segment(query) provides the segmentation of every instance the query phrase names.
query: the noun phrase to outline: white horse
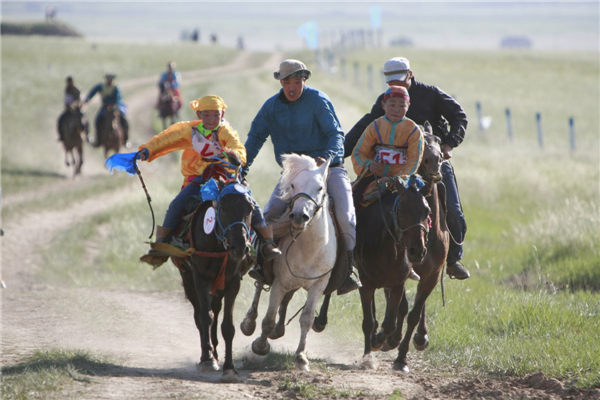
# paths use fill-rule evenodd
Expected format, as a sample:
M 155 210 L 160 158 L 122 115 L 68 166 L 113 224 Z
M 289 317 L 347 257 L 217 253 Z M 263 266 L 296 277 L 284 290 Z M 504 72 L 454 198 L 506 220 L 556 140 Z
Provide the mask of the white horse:
M 275 236 L 282 236 L 277 245 L 284 253 L 275 259 L 273 267 L 274 278 L 270 293 L 269 305 L 262 323 L 262 334 L 252 344 L 252 351 L 256 354 L 263 356 L 268 354 L 270 350 L 268 339 L 275 327 L 276 315 L 284 297 L 289 293 L 289 297 L 300 288 L 307 290 L 307 300 L 300 318 L 301 330 L 300 342 L 296 351 L 294 362 L 298 369 L 309 370 L 309 362 L 305 354 L 307 333 L 312 327 L 317 301 L 327 287 L 336 259 L 337 240 L 334 223 L 328 210 L 328 198 L 326 185 L 329 169 L 329 161 L 318 167 L 314 159 L 303 155 L 290 154 L 283 156 L 283 174 L 280 182 L 281 198 L 290 202 L 289 210 L 277 221 L 273 224 Z M 252 308 L 257 305 L 261 288 L 257 288 L 257 293 Z M 256 309 L 254 309 L 254 319 L 256 319 Z M 247 315 L 252 315 L 250 310 Z

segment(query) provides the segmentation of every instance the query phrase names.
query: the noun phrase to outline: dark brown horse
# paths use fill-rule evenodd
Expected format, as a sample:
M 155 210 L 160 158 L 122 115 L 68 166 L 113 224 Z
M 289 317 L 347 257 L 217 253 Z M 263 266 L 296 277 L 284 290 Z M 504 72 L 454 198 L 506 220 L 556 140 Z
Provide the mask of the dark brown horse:
M 174 262 L 179 265 L 180 273 L 182 277 L 185 294 L 194 307 L 194 319 L 200 334 L 201 350 L 200 362 L 197 366 L 199 373 L 219 370 L 217 348 L 218 342 L 218 316 L 224 302 L 224 314 L 221 330 L 225 343 L 225 360 L 223 366 L 222 382 L 239 382 L 239 377 L 234 368 L 232 356 L 232 342 L 235 332 L 233 321 L 233 308 L 240 286 L 243 261 L 249 250 L 249 230 L 253 205 L 242 185 L 236 182 L 226 185 L 221 181 L 219 185 L 220 193 L 217 200 L 207 201 L 200 205 L 192 218 L 190 230 L 190 244 L 196 250 L 188 260 L 174 258 Z
M 426 320 L 426 300 L 435 288 L 441 277 L 449 247 L 449 232 L 446 223 L 446 215 L 445 188 L 441 180 L 441 165 L 443 158 L 440 146 L 440 140 L 432 134 L 431 127 L 427 121 L 423 129 L 425 136 L 426 146 L 419 172 L 425 180 L 426 184 L 421 190 L 431 209 L 432 225 L 428 235 L 427 254 L 422 262 L 413 264 L 413 268 L 420 277 L 412 310 L 408 314 L 408 300 L 404 294 L 398 312 L 396 329 L 388 338 L 381 350 L 387 351 L 400 346 L 398 356 L 394 363 L 393 368 L 408 373 L 407 358 L 411 336 L 416 326 L 417 330 L 412 340 L 416 350 L 423 350 L 428 347 L 429 341 Z M 406 333 L 402 338 L 403 320 L 408 315 Z M 386 311 L 386 320 L 389 315 Z M 384 320 L 383 325 L 388 322 Z
M 124 143 L 124 137 L 123 128 L 121 124 L 121 112 L 118 107 L 111 105 L 107 107 L 106 113 L 99 127 L 99 133 L 101 140 L 101 144 L 104 148 L 104 155 L 107 159 L 109 151 L 112 150 L 117 154 Z
M 70 105 L 61 119 L 58 127 L 60 135 L 62 139 L 65 151 L 65 164 L 68 166 L 73 165 L 74 169 L 73 177 L 74 177 L 80 173 L 83 162 L 83 141 L 82 134 L 86 133 L 88 128 L 84 115 L 78 105 L 73 104 L 71 107 Z
M 160 90 L 159 103 L 158 107 L 159 111 L 159 116 L 162 120 L 163 125 L 163 129 L 167 129 L 167 118 L 170 118 L 171 124 L 173 124 L 177 121 L 178 117 L 178 111 L 181 106 L 180 100 L 174 90 L 168 87 L 168 83 L 164 83 L 166 84 L 161 85 Z
M 371 351 L 379 349 L 396 328 L 396 318 L 399 305 L 404 293 L 404 286 L 412 264 L 421 262 L 427 253 L 426 246 L 430 220 L 430 209 L 422 194 L 418 190 L 416 176 L 411 176 L 407 189 L 396 177 L 393 181 L 396 192 L 386 192 L 382 194 L 380 200 L 357 214 L 357 241 L 354 254 L 362 285 L 359 290 L 363 312 L 363 322 L 362 326 L 365 339 L 364 356 L 364 364 L 367 368 L 372 366 Z M 374 292 L 380 288 L 388 289 L 390 294 L 387 298 L 386 317 L 381 329 L 378 333 L 375 312 Z

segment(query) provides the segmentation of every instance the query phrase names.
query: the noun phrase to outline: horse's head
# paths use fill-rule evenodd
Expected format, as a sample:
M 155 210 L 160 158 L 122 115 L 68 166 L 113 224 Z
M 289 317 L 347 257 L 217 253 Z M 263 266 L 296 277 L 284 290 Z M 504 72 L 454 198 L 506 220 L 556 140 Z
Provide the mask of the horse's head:
M 234 183 L 226 184 L 223 180 L 219 180 L 219 186 L 221 190 L 221 195 L 215 208 L 217 209 L 217 218 L 225 248 L 230 251 L 230 257 L 237 261 L 241 261 L 247 253 L 250 241 L 249 236 L 249 228 L 251 224 L 252 212 L 254 208 L 246 187 L 238 183 Z
M 289 217 L 292 230 L 302 231 L 306 228 L 314 216 L 323 206 L 326 200 L 326 186 L 329 170 L 329 161 L 325 162 L 319 167 L 314 159 L 305 155 L 300 156 L 295 154 L 291 154 L 282 156 L 283 170 L 283 174 L 280 182 L 281 194 L 281 198 L 288 201 L 290 209 Z
M 441 140 L 433 134 L 431 125 L 427 120 L 422 128 L 424 134 L 425 144 L 425 148 L 419 170 L 419 174 L 421 174 L 426 181 L 439 181 L 441 178 L 441 165 L 444 160 L 442 151 L 441 150 Z
M 416 175 L 412 175 L 407 188 L 398 179 L 394 180 L 394 184 L 398 192 L 398 196 L 394 209 L 394 223 L 397 237 L 401 245 L 406 248 L 408 258 L 411 263 L 418 263 L 422 261 L 426 254 L 427 250 L 426 246 L 430 224 L 430 215 L 431 211 L 424 197 L 420 192 Z

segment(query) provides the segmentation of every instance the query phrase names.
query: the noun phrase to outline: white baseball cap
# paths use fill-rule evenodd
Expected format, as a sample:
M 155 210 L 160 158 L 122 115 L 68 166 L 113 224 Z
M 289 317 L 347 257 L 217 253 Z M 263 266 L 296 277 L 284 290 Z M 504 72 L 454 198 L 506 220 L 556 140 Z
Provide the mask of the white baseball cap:
M 401 81 L 405 81 L 409 74 L 410 70 L 410 66 L 409 62 L 406 58 L 402 57 L 395 57 L 385 62 L 383 70 L 386 82 L 386 83 L 392 81 L 396 80 Z

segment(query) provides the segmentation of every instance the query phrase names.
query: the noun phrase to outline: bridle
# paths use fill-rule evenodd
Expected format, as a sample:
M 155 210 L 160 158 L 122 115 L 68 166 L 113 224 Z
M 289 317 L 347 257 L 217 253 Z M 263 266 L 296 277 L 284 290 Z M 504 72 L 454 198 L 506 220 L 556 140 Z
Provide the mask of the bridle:
M 428 236 L 431 223 L 431 217 L 428 216 L 428 226 L 426 226 L 421 223 L 417 223 L 410 226 L 406 228 L 401 228 L 398 221 L 398 200 L 400 196 L 397 196 L 394 203 L 393 212 L 393 219 L 395 231 L 398 238 L 392 236 L 397 244 L 401 246 L 401 248 L 405 248 L 407 246 L 403 243 L 402 238 L 405 233 L 411 229 L 420 227 L 425 233 L 425 245 L 427 245 L 428 240 Z
M 246 233 L 246 248 L 249 248 L 250 234 L 250 230 L 247 223 L 243 220 L 234 222 L 224 227 L 221 221 L 221 203 L 220 199 L 218 200 L 213 200 L 213 206 L 217 209 L 216 218 L 217 224 L 217 228 L 214 232 L 219 242 L 221 242 L 226 251 L 229 248 L 226 236 L 227 232 L 233 227 L 237 225 L 241 225 Z M 246 196 L 246 194 L 236 194 L 242 196 Z M 245 218 L 251 218 L 251 214 L 250 216 Z

